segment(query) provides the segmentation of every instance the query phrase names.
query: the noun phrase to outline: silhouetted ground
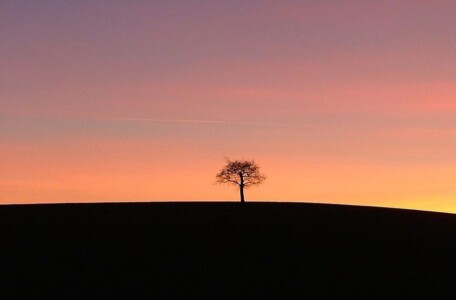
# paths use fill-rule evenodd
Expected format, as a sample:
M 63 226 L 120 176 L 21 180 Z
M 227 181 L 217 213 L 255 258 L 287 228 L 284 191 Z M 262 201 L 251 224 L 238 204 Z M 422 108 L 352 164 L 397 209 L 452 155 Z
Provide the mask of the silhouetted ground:
M 456 282 L 456 215 L 403 210 L 331 205 L 269 203 L 148 203 L 129 204 L 85 204 L 0 206 L 1 298 L 8 299 L 11 295 L 34 299 L 38 296 L 81 299 L 96 295 L 105 299 L 131 297 L 139 293 L 155 299 L 180 299 L 177 293 L 183 293 L 188 298 L 207 296 L 212 299 L 227 298 L 258 298 L 278 292 L 282 299 L 288 299 L 292 293 L 301 299 L 310 295 L 318 299 L 350 294 L 370 298 L 398 298 L 398 294 L 426 296 L 433 299 L 452 291 Z

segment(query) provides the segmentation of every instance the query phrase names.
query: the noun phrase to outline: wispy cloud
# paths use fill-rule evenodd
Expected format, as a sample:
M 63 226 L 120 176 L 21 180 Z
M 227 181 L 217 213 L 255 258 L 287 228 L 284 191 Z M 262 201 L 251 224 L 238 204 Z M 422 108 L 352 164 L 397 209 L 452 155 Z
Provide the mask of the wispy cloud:
M 16 114 L 2 113 L 0 110 L 0 115 L 3 119 L 10 118 L 17 120 L 18 118 L 44 120 L 67 121 L 84 122 L 91 121 L 137 123 L 165 123 L 190 124 L 235 125 L 269 126 L 299 127 L 321 127 L 320 125 L 312 124 L 305 124 L 301 122 L 296 122 L 292 123 L 288 122 L 279 122 L 257 121 L 229 120 L 199 119 L 183 119 L 149 118 L 116 117 L 105 117 L 73 116 L 45 116 L 26 114 Z
M 125 122 L 142 122 L 149 123 L 147 122 L 154 123 L 173 123 L 196 124 L 217 124 L 240 125 L 252 125 L 275 126 L 303 126 L 303 124 L 284 123 L 276 122 L 268 122 L 250 121 L 228 120 L 208 120 L 186 119 L 171 119 L 149 118 L 94 118 L 94 120 L 102 121 Z M 309 125 L 310 128 L 314 126 Z

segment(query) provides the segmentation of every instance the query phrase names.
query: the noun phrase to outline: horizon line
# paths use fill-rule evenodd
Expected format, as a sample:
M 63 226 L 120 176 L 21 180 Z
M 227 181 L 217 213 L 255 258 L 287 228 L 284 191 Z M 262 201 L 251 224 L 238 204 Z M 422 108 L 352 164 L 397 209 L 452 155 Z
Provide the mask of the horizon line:
M 186 203 L 190 204 L 195 203 L 237 203 L 241 204 L 242 203 L 238 200 L 143 200 L 129 201 L 125 200 L 117 201 L 87 201 L 51 202 L 18 203 L 0 203 L 0 207 L 3 206 L 49 205 L 70 205 L 87 204 L 91 205 L 104 204 L 151 204 L 158 203 L 163 204 L 182 203 Z M 423 212 L 439 213 L 456 215 L 455 212 L 412 208 L 389 206 L 368 205 L 360 204 L 333 203 L 329 202 L 317 202 L 297 200 L 281 201 L 283 200 L 250 200 L 242 204 L 259 204 L 263 203 L 280 204 L 307 204 L 324 205 L 343 206 L 388 209 L 392 209 Z

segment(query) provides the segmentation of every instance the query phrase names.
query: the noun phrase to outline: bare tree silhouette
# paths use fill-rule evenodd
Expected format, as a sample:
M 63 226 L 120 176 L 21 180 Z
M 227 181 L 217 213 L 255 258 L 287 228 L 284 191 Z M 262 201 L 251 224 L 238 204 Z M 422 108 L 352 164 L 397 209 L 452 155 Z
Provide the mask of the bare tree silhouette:
M 241 203 L 245 203 L 244 193 L 244 189 L 254 185 L 259 185 L 267 178 L 259 172 L 260 167 L 253 160 L 238 160 L 232 161 L 228 158 L 225 157 L 227 164 L 216 176 L 217 183 L 222 184 L 230 184 L 234 185 L 239 186 Z

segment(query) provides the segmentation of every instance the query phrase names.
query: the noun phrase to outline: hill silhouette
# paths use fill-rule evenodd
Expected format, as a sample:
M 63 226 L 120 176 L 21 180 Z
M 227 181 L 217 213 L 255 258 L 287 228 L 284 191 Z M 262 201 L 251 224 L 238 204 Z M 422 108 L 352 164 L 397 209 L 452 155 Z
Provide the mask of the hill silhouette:
M 140 293 L 155 299 L 179 299 L 176 293 L 182 293 L 189 298 L 205 296 L 212 298 L 243 298 L 249 295 L 270 295 L 274 292 L 282 295 L 315 296 L 322 298 L 338 295 L 359 295 L 371 298 L 397 297 L 399 292 L 429 296 L 438 296 L 451 291 L 456 281 L 456 215 L 395 209 L 317 204 L 264 203 L 157 203 L 14 205 L 0 206 L 2 300 L 11 295 L 35 298 L 43 295 L 82 299 L 94 293 L 106 296 Z

